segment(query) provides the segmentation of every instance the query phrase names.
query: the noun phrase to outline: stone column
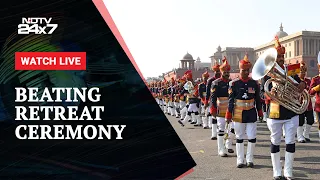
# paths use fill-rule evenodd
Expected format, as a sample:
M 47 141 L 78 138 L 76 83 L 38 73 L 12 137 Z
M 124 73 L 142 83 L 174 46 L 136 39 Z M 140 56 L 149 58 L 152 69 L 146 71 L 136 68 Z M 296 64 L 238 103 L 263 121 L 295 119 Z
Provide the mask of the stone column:
M 304 48 L 303 43 L 303 39 L 300 39 L 299 42 L 299 55 L 303 55 L 304 53 L 303 54 Z
M 298 52 L 297 54 L 297 48 L 298 50 L 297 45 L 297 40 L 295 40 L 294 43 L 294 56 L 297 56 Z
M 315 38 L 313 41 L 313 54 L 316 55 L 317 55 L 317 43 L 316 45 L 317 40 Z

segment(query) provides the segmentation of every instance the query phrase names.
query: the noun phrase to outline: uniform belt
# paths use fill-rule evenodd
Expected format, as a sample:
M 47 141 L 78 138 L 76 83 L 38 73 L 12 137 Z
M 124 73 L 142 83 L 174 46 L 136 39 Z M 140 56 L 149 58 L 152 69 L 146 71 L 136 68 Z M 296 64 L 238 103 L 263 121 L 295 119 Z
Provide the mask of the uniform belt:
M 218 97 L 217 102 L 219 104 L 227 104 L 229 101 L 228 97 Z
M 241 107 L 247 109 L 253 108 L 255 104 L 254 103 L 254 99 L 250 100 L 237 100 L 236 99 L 235 104 L 237 107 Z

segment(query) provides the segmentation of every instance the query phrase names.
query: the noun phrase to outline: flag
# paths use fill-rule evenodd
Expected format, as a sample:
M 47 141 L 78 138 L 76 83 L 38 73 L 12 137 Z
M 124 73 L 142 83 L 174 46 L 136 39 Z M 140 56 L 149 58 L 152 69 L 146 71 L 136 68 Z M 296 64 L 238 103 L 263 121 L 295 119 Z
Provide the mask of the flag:
M 293 76 L 299 73 L 300 73 L 300 63 L 296 63 L 298 64 L 292 64 L 287 66 L 287 72 L 288 76 Z

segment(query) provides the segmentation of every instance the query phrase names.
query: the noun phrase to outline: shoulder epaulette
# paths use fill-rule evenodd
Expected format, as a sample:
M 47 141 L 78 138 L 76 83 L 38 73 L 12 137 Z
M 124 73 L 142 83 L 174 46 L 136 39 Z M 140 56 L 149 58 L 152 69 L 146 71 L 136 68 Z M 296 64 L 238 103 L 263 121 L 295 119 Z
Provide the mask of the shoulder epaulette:
M 221 78 L 217 78 L 219 79 L 215 79 L 212 83 L 212 85 L 218 85 L 218 84 L 221 80 Z
M 208 79 L 207 82 L 211 81 L 211 82 L 217 79 L 214 77 L 212 77 Z
M 312 78 L 319 78 L 319 75 L 317 75 Z
M 233 86 L 233 85 L 235 82 L 241 80 L 238 78 L 236 78 L 234 79 L 229 82 L 229 86 Z

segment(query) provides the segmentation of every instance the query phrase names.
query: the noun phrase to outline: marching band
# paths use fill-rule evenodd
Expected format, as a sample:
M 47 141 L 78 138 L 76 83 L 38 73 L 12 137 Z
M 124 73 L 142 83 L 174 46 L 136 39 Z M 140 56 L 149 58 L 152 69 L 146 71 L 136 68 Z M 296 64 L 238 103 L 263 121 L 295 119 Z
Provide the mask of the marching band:
M 225 56 L 221 64 L 215 64 L 212 68 L 214 76 L 210 77 L 207 71 L 202 74 L 202 82 L 194 81 L 191 70 L 186 71 L 183 77 L 175 79 L 173 77 L 169 83 L 165 80 L 157 82 L 152 82 L 148 85 L 152 94 L 162 111 L 167 114 L 177 118 L 179 124 L 183 127 L 189 122 L 195 126 L 203 127 L 203 129 L 211 129 L 211 140 L 217 140 L 218 155 L 222 157 L 227 157 L 229 153 L 234 153 L 232 144 L 235 139 L 236 161 L 236 166 L 239 168 L 246 166 L 250 168 L 254 167 L 254 159 L 257 129 L 257 119 L 261 122 L 266 122 L 270 133 L 271 158 L 273 170 L 273 179 L 293 179 L 293 166 L 296 141 L 300 143 L 306 143 L 311 141 L 310 136 L 310 131 L 312 126 L 316 121 L 318 125 L 319 139 L 320 137 L 320 124 L 319 120 L 320 112 L 320 74 L 310 79 L 306 78 L 307 71 L 307 67 L 304 61 L 300 62 L 298 68 L 299 73 L 287 73 L 291 70 L 284 60 L 285 48 L 280 43 L 277 37 L 275 39 L 275 47 L 260 56 L 254 65 L 252 65 L 247 54 L 239 62 L 240 76 L 234 79 L 230 79 L 230 72 L 231 68 Z M 280 160 L 280 149 L 281 139 L 284 134 L 285 140 L 285 159 L 282 176 L 282 166 Z M 246 154 L 244 148 L 244 142 L 248 141 Z M 315 96 L 315 103 L 313 108 L 312 98 Z M 298 97 L 287 97 L 291 94 Z M 318 58 L 319 67 L 320 69 L 320 58 Z M 252 77 L 249 76 L 252 69 Z

